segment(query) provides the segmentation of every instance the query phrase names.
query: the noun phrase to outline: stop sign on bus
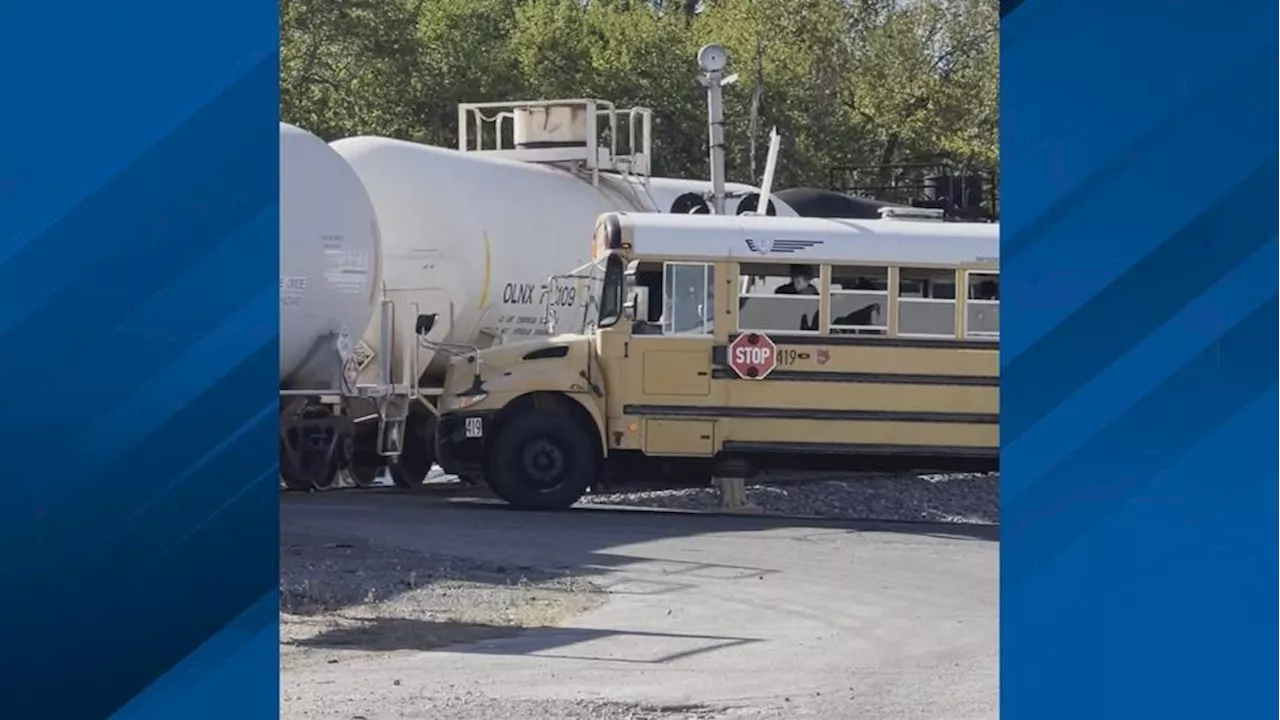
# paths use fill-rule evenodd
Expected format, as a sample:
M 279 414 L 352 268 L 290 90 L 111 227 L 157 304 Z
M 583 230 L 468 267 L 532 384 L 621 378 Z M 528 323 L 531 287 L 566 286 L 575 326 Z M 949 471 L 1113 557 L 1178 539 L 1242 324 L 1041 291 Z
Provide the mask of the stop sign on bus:
M 775 344 L 768 336 L 758 333 L 748 333 L 739 336 L 732 341 L 728 347 L 728 363 L 738 376 L 745 379 L 757 380 L 765 378 L 777 366 L 777 349 Z

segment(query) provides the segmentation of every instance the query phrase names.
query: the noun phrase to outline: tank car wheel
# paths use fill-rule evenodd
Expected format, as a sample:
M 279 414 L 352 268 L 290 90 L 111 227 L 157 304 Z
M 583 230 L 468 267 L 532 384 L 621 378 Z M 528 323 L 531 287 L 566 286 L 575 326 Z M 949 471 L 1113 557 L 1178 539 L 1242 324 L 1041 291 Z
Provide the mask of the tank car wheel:
M 294 463 L 289 460 L 289 453 L 283 440 L 280 444 L 279 461 L 279 470 L 282 481 L 288 490 L 296 492 L 307 492 L 314 489 L 311 478 L 299 472 Z
M 435 462 L 435 417 L 424 407 L 417 404 L 411 406 L 405 426 L 405 435 L 402 452 L 399 457 L 387 466 L 394 484 L 399 488 L 412 490 L 421 489 L 424 481 Z
M 382 465 L 370 465 L 359 462 L 353 462 L 348 469 L 353 483 L 356 487 L 363 488 L 368 488 L 375 487 L 382 468 Z
M 596 455 L 593 438 L 571 415 L 529 410 L 504 422 L 494 444 L 486 479 L 495 495 L 517 508 L 543 510 L 560 510 L 570 508 L 585 494 L 596 478 L 600 460 Z
M 289 453 L 282 443 L 280 454 L 280 476 L 289 490 L 305 492 L 315 490 L 326 490 L 332 487 L 336 481 L 339 464 L 336 457 L 325 458 L 322 453 L 314 451 L 299 453 L 298 462 L 291 461 Z
M 351 463 L 348 468 L 352 481 L 357 487 L 364 488 L 374 487 L 384 463 L 377 446 L 377 426 L 373 423 L 361 423 L 356 426 Z
M 287 488 L 297 491 L 324 490 L 332 487 L 336 480 L 338 470 L 351 455 L 351 438 L 342 434 L 333 422 L 333 415 L 324 408 L 313 406 L 302 410 L 282 433 L 280 445 L 280 475 Z

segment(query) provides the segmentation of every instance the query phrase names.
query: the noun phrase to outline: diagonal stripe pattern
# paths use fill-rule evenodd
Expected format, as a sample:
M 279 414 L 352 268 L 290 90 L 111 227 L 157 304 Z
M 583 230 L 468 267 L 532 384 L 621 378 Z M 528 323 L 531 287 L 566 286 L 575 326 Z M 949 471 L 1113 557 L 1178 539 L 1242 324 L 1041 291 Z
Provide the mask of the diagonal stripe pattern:
M 1002 403 L 1001 715 L 1034 718 L 1245 717 L 1269 714 L 1274 551 L 1277 355 L 1277 173 L 1276 4 L 1253 0 L 1222 6 L 1152 0 L 1062 2 L 1058 0 L 1002 1 L 1002 170 L 1003 260 Z
M 277 596 L 278 158 L 278 7 L 231 0 L 211 14 L 156 0 L 125 0 L 102 6 L 5 5 L 0 26 L 0 62 L 12 71 L 1 82 L 8 105 L 0 120 L 0 373 L 10 382 L 0 432 L 10 459 L 0 513 L 0 539 L 9 550 L 0 572 L 2 630 L 0 688 L 6 717 L 106 718 L 123 709 L 126 717 L 275 717 L 278 710 Z

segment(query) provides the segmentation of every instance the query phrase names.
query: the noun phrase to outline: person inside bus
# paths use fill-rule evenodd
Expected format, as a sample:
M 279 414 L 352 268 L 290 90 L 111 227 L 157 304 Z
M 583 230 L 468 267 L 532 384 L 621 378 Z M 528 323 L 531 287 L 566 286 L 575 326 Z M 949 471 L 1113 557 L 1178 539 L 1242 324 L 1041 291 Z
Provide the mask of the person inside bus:
M 777 288 L 774 294 L 785 295 L 819 295 L 819 289 L 812 284 L 814 274 L 811 268 L 799 265 L 792 265 L 791 270 L 792 281 Z
M 990 280 L 979 282 L 974 291 L 974 295 L 972 299 L 976 300 L 991 301 L 999 301 L 999 286 L 998 282 Z
M 800 265 L 792 265 L 790 269 L 792 281 L 777 288 L 774 294 L 783 295 L 793 295 L 816 296 L 820 294 L 818 289 L 812 282 L 815 274 L 811 268 Z M 818 310 L 810 314 L 804 314 L 800 316 L 798 329 L 802 331 L 815 331 L 819 329 L 818 318 Z

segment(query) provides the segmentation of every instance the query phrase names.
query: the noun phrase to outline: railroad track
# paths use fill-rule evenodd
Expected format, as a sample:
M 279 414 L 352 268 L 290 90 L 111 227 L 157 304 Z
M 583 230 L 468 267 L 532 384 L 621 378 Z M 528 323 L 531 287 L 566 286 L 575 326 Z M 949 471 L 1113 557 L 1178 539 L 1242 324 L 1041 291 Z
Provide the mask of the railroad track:
M 482 486 L 470 486 L 443 474 L 428 477 L 421 489 L 407 490 L 396 487 L 387 476 L 381 476 L 376 486 L 365 488 L 356 486 L 343 471 L 332 487 L 317 492 L 384 491 L 397 490 L 406 494 L 449 495 L 472 493 L 488 498 L 494 497 Z M 775 472 L 759 475 L 748 480 L 748 485 L 790 486 L 824 482 L 839 482 L 881 480 L 908 475 L 929 476 L 929 473 L 913 473 L 869 472 Z M 685 481 L 667 478 L 661 481 L 647 482 L 629 482 L 624 486 L 609 490 L 604 494 L 657 492 L 665 490 L 679 490 L 708 487 L 707 481 L 700 479 Z M 980 478 L 985 473 L 935 473 L 931 475 L 961 478 Z M 280 486 L 281 492 L 289 492 L 282 481 Z
M 792 522 L 870 531 L 889 531 L 969 537 L 987 540 L 999 540 L 999 524 L 993 523 L 931 521 L 786 513 L 767 510 L 731 510 L 712 508 L 671 508 L 620 504 L 592 503 L 590 494 L 582 503 L 562 512 L 574 514 L 642 514 L 684 516 L 699 516 Z M 281 492 L 293 502 L 322 501 L 342 497 L 387 499 L 402 498 L 407 504 L 419 499 L 433 506 L 445 506 L 478 511 L 501 512 L 519 512 L 493 496 L 483 487 L 471 486 L 441 477 L 427 482 L 419 489 L 410 490 L 397 487 L 388 482 L 384 485 L 362 488 L 347 484 L 316 492 Z M 783 476 L 754 480 L 753 484 L 783 486 L 837 480 L 850 480 L 887 477 L 885 473 L 846 474 L 814 473 L 805 477 Z M 665 482 L 658 483 L 630 484 L 616 491 L 631 494 L 706 487 L 705 483 L 676 484 Z

